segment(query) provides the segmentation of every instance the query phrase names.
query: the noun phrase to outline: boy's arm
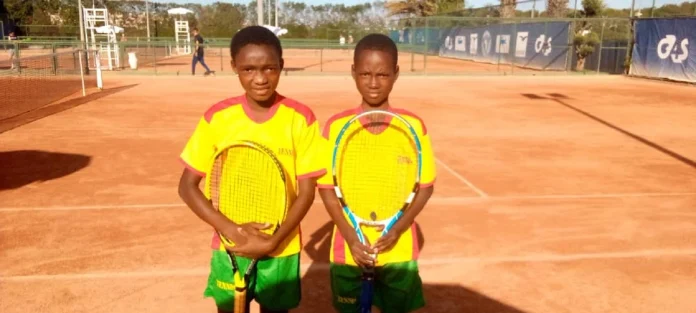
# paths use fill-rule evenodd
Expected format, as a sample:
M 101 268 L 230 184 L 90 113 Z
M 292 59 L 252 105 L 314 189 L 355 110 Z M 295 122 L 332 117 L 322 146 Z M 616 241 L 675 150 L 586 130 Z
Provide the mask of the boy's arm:
M 214 208 L 211 203 L 204 195 L 199 188 L 199 184 L 202 179 L 200 175 L 188 169 L 184 169 L 180 179 L 178 190 L 180 196 L 187 205 L 198 217 L 218 231 L 222 233 L 225 237 L 238 244 L 246 242 L 246 239 L 239 230 L 239 226 L 228 219 Z
M 359 239 L 352 226 L 348 222 L 344 216 L 342 208 L 340 206 L 338 198 L 332 189 L 324 188 L 319 188 L 319 194 L 329 215 L 343 236 L 350 249 L 353 258 L 357 265 L 362 266 L 374 266 L 374 259 L 371 255 L 377 252 L 374 250 L 367 245 L 362 244 Z
M 432 195 L 434 191 L 434 184 L 436 176 L 435 159 L 430 137 L 427 133 L 427 127 L 421 122 L 420 136 L 421 140 L 422 170 L 421 183 L 412 203 L 397 222 L 393 225 L 391 230 L 377 241 L 373 247 L 380 252 L 384 252 L 393 248 L 402 234 L 409 229 Z
M 305 178 L 298 181 L 298 195 L 297 197 L 289 209 L 287 216 L 285 220 L 276 232 L 271 239 L 274 251 L 279 244 L 295 230 L 307 213 L 313 202 L 315 197 L 316 178 L 311 177 L 309 178 Z
M 402 234 L 411 227 L 415 220 L 427 203 L 434 191 L 434 186 L 431 186 L 418 190 L 412 203 L 409 208 L 392 227 L 390 231 L 385 235 L 377 240 L 374 246 L 375 251 L 383 252 L 390 250 L 396 243 Z

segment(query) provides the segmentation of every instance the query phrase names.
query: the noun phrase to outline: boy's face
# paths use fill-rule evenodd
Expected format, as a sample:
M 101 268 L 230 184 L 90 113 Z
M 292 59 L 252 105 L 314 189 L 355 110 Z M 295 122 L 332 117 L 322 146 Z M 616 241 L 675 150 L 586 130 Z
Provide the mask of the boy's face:
M 356 86 L 362 97 L 364 102 L 371 106 L 379 106 L 383 104 L 387 101 L 394 84 L 398 78 L 399 70 L 398 66 L 394 66 L 394 61 L 390 54 L 386 52 L 373 50 L 363 50 L 360 54 L 356 63 L 352 67 L 352 73 Z
M 238 75 L 241 84 L 249 97 L 258 103 L 266 101 L 272 98 L 279 83 L 279 79 L 283 66 L 283 61 L 274 48 L 267 45 L 260 45 L 250 44 L 241 48 L 231 63 L 234 70 Z

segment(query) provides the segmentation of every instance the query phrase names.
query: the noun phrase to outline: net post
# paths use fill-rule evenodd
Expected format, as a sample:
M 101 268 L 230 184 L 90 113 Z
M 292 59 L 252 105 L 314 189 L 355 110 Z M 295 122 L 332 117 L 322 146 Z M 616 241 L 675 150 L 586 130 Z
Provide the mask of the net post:
M 103 82 L 102 71 L 100 62 L 95 62 L 96 64 L 95 68 L 97 81 L 97 86 L 99 90 L 103 90 Z M 100 53 L 97 49 L 95 52 L 94 50 L 94 59 L 99 61 L 100 57 Z M 87 65 L 89 64 L 88 62 Z
M 155 75 L 157 75 L 158 74 L 157 69 L 157 59 L 156 48 L 148 44 L 148 49 L 152 49 L 153 51 L 153 66 Z
M 545 35 L 548 34 L 548 22 L 544 22 L 544 32 L 543 32 Z M 542 69 L 543 72 L 545 72 L 547 67 L 549 66 L 544 66 Z M 545 38 L 546 41 L 549 38 Z M 553 47 L 548 47 L 549 49 Z M 543 45 L 542 46 L 543 48 Z
M 82 87 L 82 95 L 83 97 L 86 96 L 86 92 L 84 75 L 84 71 L 82 54 L 83 50 L 79 50 L 78 53 L 79 64 L 81 81 Z
M 57 75 L 58 65 L 58 58 L 56 54 L 56 47 L 54 43 L 51 44 L 52 63 L 52 73 L 53 75 Z
M 572 72 L 573 68 L 572 61 L 573 61 L 574 49 L 574 41 L 576 25 L 576 20 L 573 20 L 569 25 L 568 34 L 568 38 L 567 47 L 568 47 L 566 55 L 566 71 L 568 72 Z
M 11 62 L 16 63 L 16 67 L 19 74 L 23 73 L 22 72 L 21 50 L 20 47 L 19 43 L 15 42 L 13 43 L 14 53 L 14 58 Z
M 427 56 L 429 52 L 429 19 L 427 16 L 423 18 L 425 19 L 424 23 L 424 38 L 425 42 L 424 49 L 424 58 L 423 63 L 424 61 L 424 66 L 423 68 L 424 74 L 428 72 L 427 69 Z
M 603 44 L 603 39 L 605 28 L 606 20 L 603 20 L 602 23 L 602 27 L 600 37 L 598 61 L 596 72 L 598 75 L 600 72 L 601 62 L 602 58 Z
M 517 38 L 517 26 L 520 21 L 516 20 L 515 20 L 512 27 L 513 29 L 512 34 L 514 34 L 515 38 L 515 50 L 510 57 L 510 75 L 514 75 L 514 69 L 516 60 Z M 512 45 L 510 42 L 509 46 L 512 47 Z M 511 42 L 512 40 L 512 35 L 510 40 Z
M 324 51 L 323 47 L 320 47 L 320 72 L 323 72 L 323 49 Z
M 495 51 L 497 48 L 498 50 L 497 54 L 496 52 L 497 58 L 497 70 L 498 74 L 500 74 L 501 54 L 500 52 L 499 54 L 500 49 L 498 41 L 496 37 L 495 43 L 491 37 L 491 45 L 494 47 L 490 47 Z M 499 28 L 498 35 L 499 37 L 502 33 L 503 24 L 499 22 Z

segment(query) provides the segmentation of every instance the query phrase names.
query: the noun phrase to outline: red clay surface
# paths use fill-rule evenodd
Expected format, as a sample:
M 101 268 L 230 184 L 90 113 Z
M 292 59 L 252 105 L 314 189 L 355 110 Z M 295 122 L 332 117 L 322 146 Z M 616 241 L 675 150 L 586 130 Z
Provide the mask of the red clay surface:
M 419 113 L 428 125 L 438 160 L 437 192 L 418 220 L 424 238 L 420 262 L 428 306 L 419 312 L 548 313 L 568 312 L 589 313 L 694 312 L 696 288 L 696 159 L 696 93 L 692 86 L 618 77 L 522 77 L 426 78 L 402 77 L 395 88 L 392 103 Z M 0 312 L 113 312 L 214 312 L 213 300 L 202 297 L 208 267 L 210 229 L 184 206 L 175 189 L 182 169 L 176 158 L 205 109 L 221 99 L 242 93 L 235 77 L 157 77 L 125 76 L 106 73 L 104 95 L 0 134 Z M 330 225 L 322 204 L 316 203 L 303 222 L 303 303 L 295 312 L 331 312 L 327 267 Z M 311 106 L 322 124 L 332 113 L 355 106 L 360 101 L 350 77 L 282 77 L 280 91 Z
M 447 73 L 498 74 L 529 73 L 541 73 L 540 70 L 521 68 L 517 66 L 513 67 L 509 64 L 491 64 L 429 55 L 425 56 L 421 53 L 399 52 L 399 62 L 400 70 L 406 73 Z M 353 55 L 353 50 L 347 49 L 284 49 L 283 56 L 285 63 L 285 69 L 289 74 L 318 73 L 350 73 Z M 139 67 L 136 71 L 126 68 L 120 71 L 127 73 L 170 75 L 180 75 L 187 76 L 191 74 L 192 55 L 183 55 L 164 57 L 164 48 L 160 48 L 158 52 L 153 53 L 150 49 L 147 55 L 138 56 Z M 233 74 L 230 64 L 229 50 L 225 48 L 207 48 L 205 52 L 205 61 L 209 68 L 219 74 Z M 199 63 L 195 72 L 200 75 L 206 71 Z M 128 68 L 127 57 L 123 57 L 123 66 Z M 158 62 L 153 62 L 155 54 L 163 57 L 157 57 Z

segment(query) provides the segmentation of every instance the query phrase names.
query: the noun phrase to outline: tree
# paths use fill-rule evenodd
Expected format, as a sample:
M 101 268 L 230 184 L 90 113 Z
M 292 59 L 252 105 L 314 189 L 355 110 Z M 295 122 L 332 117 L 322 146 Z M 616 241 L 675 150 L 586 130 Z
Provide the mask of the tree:
M 547 13 L 549 17 L 560 18 L 565 18 L 568 4 L 568 0 L 548 0 L 547 11 Z
M 583 8 L 582 15 L 585 17 L 596 17 L 601 15 L 606 8 L 606 6 L 604 2 L 604 0 L 582 0 L 582 4 Z
M 438 6 L 436 0 L 405 0 L 401 1 L 388 2 L 385 6 L 389 12 L 390 16 L 400 15 L 408 17 L 424 17 L 434 15 L 437 11 Z
M 576 70 L 583 71 L 584 69 L 586 58 L 592 54 L 595 50 L 595 46 L 599 44 L 600 40 L 599 36 L 592 29 L 593 23 L 586 21 L 581 22 L 583 23 L 579 23 L 573 42 L 574 51 L 577 57 Z M 582 0 L 583 11 L 582 12 L 582 16 L 587 17 L 593 17 L 600 16 L 606 7 L 606 6 L 603 0 Z
M 13 20 L 22 24 L 27 24 L 31 23 L 31 19 L 34 10 L 34 6 L 33 1 L 17 0 L 4 0 L 4 4 L 8 12 L 9 18 Z
M 576 71 L 583 71 L 584 69 L 586 58 L 592 54 L 595 50 L 595 46 L 599 44 L 600 40 L 598 35 L 595 32 L 587 31 L 581 34 L 576 34 L 573 41 L 574 50 L 577 56 Z
M 516 0 L 502 0 L 500 1 L 501 5 L 501 10 L 500 14 L 502 18 L 513 18 L 515 17 L 516 7 Z

